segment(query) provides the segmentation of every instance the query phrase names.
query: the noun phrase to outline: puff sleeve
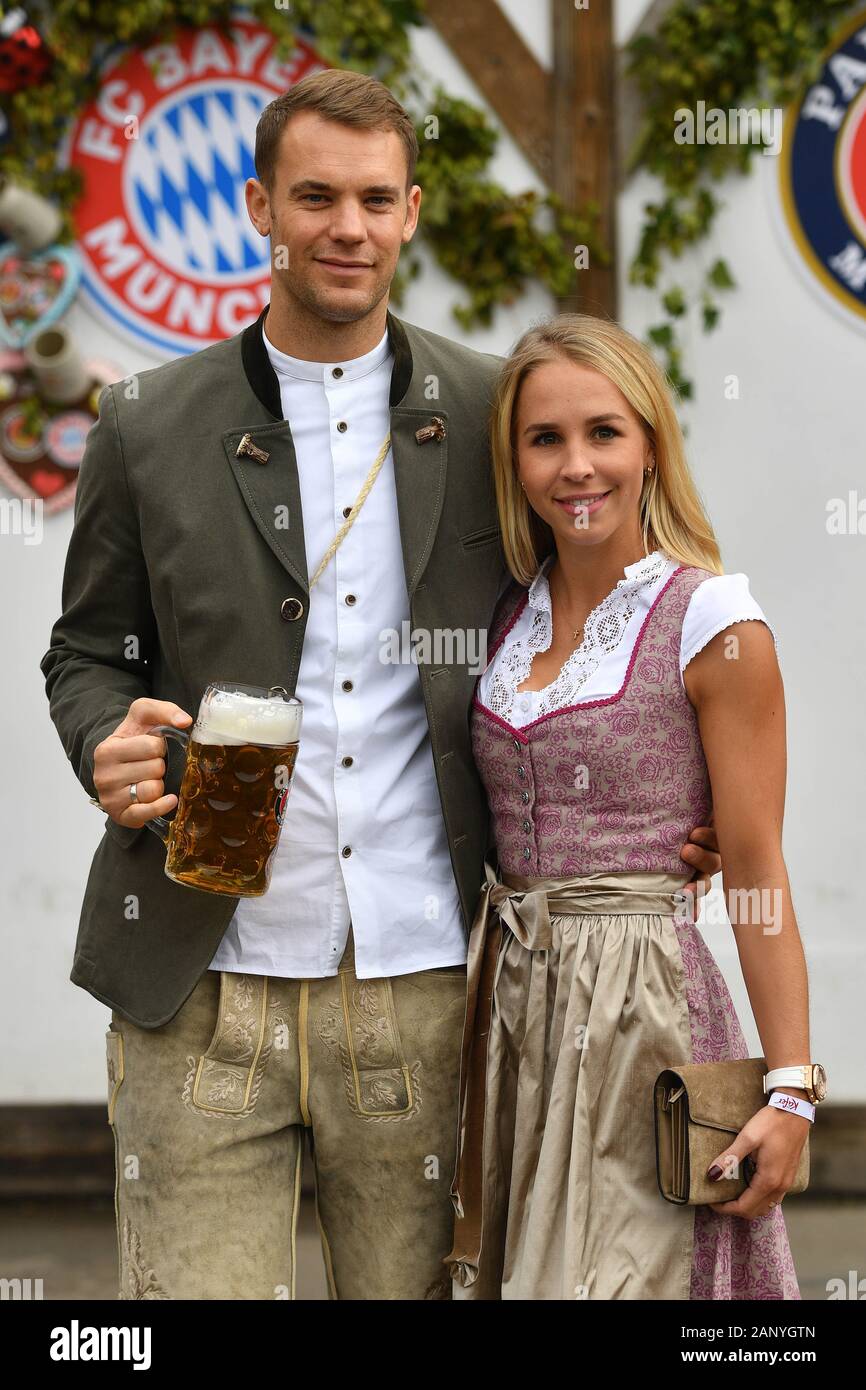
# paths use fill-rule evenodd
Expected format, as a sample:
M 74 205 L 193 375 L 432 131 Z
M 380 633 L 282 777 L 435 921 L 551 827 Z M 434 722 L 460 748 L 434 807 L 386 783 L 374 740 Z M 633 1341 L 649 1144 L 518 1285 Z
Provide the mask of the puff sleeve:
M 743 572 L 710 577 L 696 588 L 688 605 L 682 628 L 680 654 L 680 679 L 685 668 L 697 653 L 716 635 L 732 625 L 743 621 L 763 621 L 770 630 L 778 655 L 778 641 L 774 630 L 761 608 L 751 594 L 748 578 Z

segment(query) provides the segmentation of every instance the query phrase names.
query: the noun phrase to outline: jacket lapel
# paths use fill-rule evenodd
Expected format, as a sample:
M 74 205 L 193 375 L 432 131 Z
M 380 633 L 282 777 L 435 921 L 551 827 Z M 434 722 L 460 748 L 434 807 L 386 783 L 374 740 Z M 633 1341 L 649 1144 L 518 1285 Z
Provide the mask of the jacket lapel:
M 226 456 L 251 517 L 267 545 L 302 590 L 308 594 L 308 570 L 296 457 L 289 421 L 283 419 L 279 383 L 263 342 L 262 327 L 269 306 L 265 306 L 257 320 L 240 334 L 243 369 L 255 399 L 250 424 L 227 431 L 222 435 Z M 413 377 L 413 354 L 405 327 L 389 310 L 386 317 L 389 340 L 394 356 L 390 392 L 392 446 L 399 522 L 407 588 L 411 598 L 432 551 L 444 499 L 447 456 L 447 436 L 419 442 L 415 432 L 432 422 L 433 409 L 411 405 L 410 385 Z M 437 408 L 436 413 L 447 427 L 447 416 Z
M 307 561 L 296 456 L 288 420 L 279 420 L 226 431 L 222 436 L 225 453 L 251 517 L 264 540 L 281 564 L 305 593 L 309 593 Z M 268 455 L 263 463 L 253 454 L 239 450 L 243 440 Z
M 436 408 L 436 415 L 446 428 L 446 436 L 419 441 L 415 432 L 428 426 L 433 418 L 431 408 L 421 409 L 406 406 L 392 406 L 391 413 L 392 444 L 397 501 L 404 565 L 408 594 L 412 597 L 432 553 L 440 520 L 445 492 L 447 461 L 447 413 Z

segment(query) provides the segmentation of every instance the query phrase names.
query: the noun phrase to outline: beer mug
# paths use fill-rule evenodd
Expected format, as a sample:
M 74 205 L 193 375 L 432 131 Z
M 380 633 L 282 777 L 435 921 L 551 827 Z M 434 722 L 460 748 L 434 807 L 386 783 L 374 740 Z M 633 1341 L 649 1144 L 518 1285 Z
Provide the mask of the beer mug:
M 267 891 L 298 750 L 303 703 L 280 687 L 262 688 L 230 682 L 209 683 L 200 703 L 197 717 L 190 731 L 159 724 L 147 732 L 176 740 L 187 750 L 185 767 L 173 820 L 158 816 L 145 823 L 167 844 L 165 874 L 176 882 L 204 890 L 236 896 L 260 896 Z

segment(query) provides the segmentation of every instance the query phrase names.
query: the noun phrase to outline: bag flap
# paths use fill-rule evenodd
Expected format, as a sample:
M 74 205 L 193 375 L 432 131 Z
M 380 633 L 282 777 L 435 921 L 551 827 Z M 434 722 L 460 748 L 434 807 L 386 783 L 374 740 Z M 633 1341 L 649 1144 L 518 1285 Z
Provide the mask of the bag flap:
M 709 1063 L 685 1064 L 668 1069 L 668 1073 L 686 1087 L 689 1118 L 694 1123 L 737 1134 L 752 1116 L 767 1103 L 762 1084 L 767 1068 L 764 1058 L 748 1058 Z

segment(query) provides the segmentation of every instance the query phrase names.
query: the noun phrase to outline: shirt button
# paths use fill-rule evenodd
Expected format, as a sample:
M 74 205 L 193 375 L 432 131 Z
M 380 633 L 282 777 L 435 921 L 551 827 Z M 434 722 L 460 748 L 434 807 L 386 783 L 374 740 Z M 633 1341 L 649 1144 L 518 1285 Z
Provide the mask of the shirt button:
M 342 683 L 342 689 L 347 692 L 352 691 L 353 687 L 353 682 L 350 680 L 344 680 Z
M 347 594 L 345 598 L 345 603 L 350 606 L 354 605 L 357 602 L 355 594 Z
M 527 818 L 523 822 L 523 830 L 527 833 L 529 833 L 531 829 L 531 823 Z
M 530 799 L 528 791 L 524 790 L 521 794 L 521 799 L 524 804 L 528 804 Z
M 353 756 L 346 756 L 342 758 L 342 766 L 347 768 L 353 765 Z
M 526 775 L 526 771 L 524 766 L 520 765 L 517 769 L 517 773 L 520 778 L 524 779 Z
M 519 740 L 515 738 L 512 742 L 513 742 L 513 746 L 515 750 L 520 751 L 521 745 Z
M 348 857 L 352 854 L 352 850 L 350 846 L 344 846 L 341 852 L 343 857 Z
M 347 506 L 342 509 L 342 514 L 344 518 L 348 518 L 352 509 L 351 506 Z
M 523 853 L 523 857 L 527 860 L 531 858 L 531 851 L 529 847 L 524 847 Z
M 348 424 L 344 421 L 340 421 L 337 426 L 338 432 L 342 433 L 346 432 L 348 428 Z
M 334 367 L 332 371 L 332 375 L 336 378 L 342 377 L 343 373 L 343 369 L 339 367 Z

